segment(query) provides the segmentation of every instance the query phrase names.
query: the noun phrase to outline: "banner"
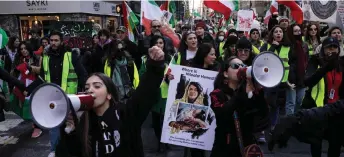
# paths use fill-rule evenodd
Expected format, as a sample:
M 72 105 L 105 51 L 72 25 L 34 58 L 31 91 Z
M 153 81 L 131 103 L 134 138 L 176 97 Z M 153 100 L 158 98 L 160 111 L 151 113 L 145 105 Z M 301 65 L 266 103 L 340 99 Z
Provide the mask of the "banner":
M 333 1 L 329 1 L 311 0 L 303 0 L 302 3 L 302 8 L 304 16 L 304 20 L 310 21 L 314 21 L 330 23 L 336 23 L 337 10 L 339 1 L 338 2 L 334 0 Z
M 239 31 L 245 31 L 249 32 L 251 30 L 251 26 L 253 23 L 253 15 L 254 15 L 252 10 L 239 10 L 237 14 L 237 26 L 236 30 Z
M 169 85 L 168 96 L 166 105 L 164 121 L 162 133 L 161 142 L 176 145 L 206 150 L 211 150 L 214 142 L 216 123 L 215 115 L 210 106 L 210 98 L 209 94 L 213 91 L 215 77 L 216 79 L 217 72 L 175 65 L 170 66 L 171 73 L 174 77 L 174 79 L 170 81 Z

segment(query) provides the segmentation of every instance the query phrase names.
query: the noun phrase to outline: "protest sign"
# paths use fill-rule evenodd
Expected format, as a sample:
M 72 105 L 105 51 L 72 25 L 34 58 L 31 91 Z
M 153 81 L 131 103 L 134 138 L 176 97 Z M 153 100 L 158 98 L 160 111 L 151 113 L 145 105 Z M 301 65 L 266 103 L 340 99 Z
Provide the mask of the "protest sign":
M 236 30 L 239 31 L 249 31 L 251 30 L 251 26 L 253 22 L 253 15 L 254 15 L 252 10 L 239 10 L 237 14 L 237 26 Z
M 216 78 L 217 72 L 182 66 L 176 65 L 170 65 L 171 73 L 174 77 L 174 79 L 170 81 L 169 86 L 168 95 L 165 113 L 162 135 L 161 142 L 182 146 L 206 150 L 211 150 L 213 145 L 215 133 L 216 123 L 215 115 L 210 106 L 210 98 L 209 94 L 213 91 L 215 78 Z

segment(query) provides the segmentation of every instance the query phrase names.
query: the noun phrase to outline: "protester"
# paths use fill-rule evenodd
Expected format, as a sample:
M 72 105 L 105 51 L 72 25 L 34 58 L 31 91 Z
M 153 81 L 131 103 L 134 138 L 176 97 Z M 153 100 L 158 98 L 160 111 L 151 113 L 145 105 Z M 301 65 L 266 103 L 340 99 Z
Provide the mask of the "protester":
M 160 142 L 161 141 L 161 137 L 164 118 L 164 116 L 166 104 L 168 93 L 168 84 L 165 82 L 168 82 L 165 78 L 160 87 L 160 93 L 158 94 L 159 100 L 156 104 L 153 105 L 151 114 L 152 116 L 152 126 L 154 130 L 155 135 L 159 142 L 158 143 L 158 153 L 163 147 L 163 151 L 165 149 L 169 149 L 169 146 Z M 156 46 L 158 47 L 165 52 L 166 51 L 164 38 L 161 36 L 153 36 L 151 42 L 151 47 Z M 141 78 L 147 70 L 147 66 L 146 64 L 149 57 L 149 56 L 143 56 L 142 59 L 142 64 L 139 72 Z M 166 54 L 165 55 L 164 57 L 165 73 L 167 69 L 170 62 L 172 58 L 170 55 Z
M 215 45 L 214 40 L 211 34 L 210 33 L 205 31 L 207 26 L 206 25 L 204 21 L 202 21 L 198 22 L 195 26 L 195 30 L 197 37 L 198 42 L 199 44 L 206 43 L 210 43 L 214 45 Z
M 40 73 L 41 78 L 43 78 L 46 82 L 50 83 L 54 83 L 58 85 L 68 94 L 75 94 L 83 89 L 82 85 L 84 84 L 87 74 L 79 59 L 79 55 L 75 52 L 71 52 L 70 48 L 63 44 L 63 36 L 61 32 L 52 31 L 49 36 L 50 40 L 50 46 L 46 48 L 43 54 L 43 58 L 42 67 Z M 55 128 L 50 130 L 50 137 L 51 147 L 49 157 L 55 157 L 56 146 L 58 142 L 60 134 L 59 128 Z
M 233 35 L 232 35 L 228 37 L 223 47 L 224 51 L 224 53 L 222 56 L 221 55 L 219 59 L 222 63 L 222 61 L 226 61 L 230 56 L 235 56 L 236 52 L 236 44 L 238 40 L 238 37 Z
M 191 62 L 194 57 L 196 54 L 198 47 L 198 41 L 195 32 L 189 32 L 184 34 L 180 42 L 180 46 L 178 50 L 178 54 L 173 56 L 173 63 L 178 65 L 189 66 L 191 65 Z
M 235 54 L 245 65 L 250 66 L 251 66 L 254 58 L 255 58 L 256 54 L 255 55 L 252 49 L 253 47 L 251 43 L 247 38 L 243 37 L 244 38 L 240 38 L 236 44 L 235 49 Z
M 214 91 L 210 93 L 211 101 L 211 106 L 214 112 L 215 112 L 217 127 L 215 131 L 215 139 L 211 155 L 211 157 L 221 157 L 225 156 L 238 157 L 242 156 L 240 149 L 233 115 L 234 111 L 236 111 L 239 118 L 242 138 L 241 139 L 245 147 L 256 143 L 254 133 L 263 131 L 268 125 L 268 119 L 266 118 L 268 114 L 268 108 L 265 103 L 263 91 L 259 91 L 259 87 L 254 85 L 251 80 L 240 80 L 237 75 L 239 68 L 245 67 L 244 66 L 243 62 L 239 59 L 235 57 L 230 57 L 223 65 L 219 73 L 216 78 L 214 85 Z M 247 93 L 254 91 L 260 94 L 254 94 L 253 98 L 248 98 Z
M 341 28 L 334 26 L 336 27 L 332 27 L 328 32 L 328 37 L 332 37 L 337 39 L 341 46 L 338 48 L 340 48 L 340 52 L 339 56 L 342 57 L 344 57 L 344 50 L 342 38 L 342 32 Z M 316 49 L 314 53 L 315 54 L 319 54 L 321 52 L 322 46 L 323 45 L 319 45 Z
M 215 43 L 216 55 L 217 58 L 223 55 L 224 51 L 224 47 L 223 49 L 226 39 L 225 41 L 226 36 L 225 38 L 225 32 L 221 31 L 219 31 L 216 35 Z
M 7 72 L 11 72 L 14 67 L 12 65 L 15 58 L 16 53 L 17 53 L 20 42 L 18 37 L 9 37 L 8 43 L 4 48 L 0 49 L 0 55 L 2 56 L 2 60 L 4 60 L 4 68 Z
M 110 33 L 108 30 L 104 29 L 103 29 L 98 32 L 99 42 L 95 48 L 95 51 L 92 52 L 91 66 L 92 68 L 91 73 L 98 72 L 104 72 L 105 57 L 109 52 L 111 40 L 110 37 Z
M 344 137 L 342 133 L 344 130 L 342 118 L 343 120 L 343 102 L 338 102 L 344 97 L 342 89 L 344 89 L 342 66 L 339 64 L 340 44 L 336 38 L 328 37 L 323 41 L 321 50 L 319 56 L 313 55 L 308 65 L 306 77 L 304 81 L 305 85 L 310 89 L 307 93 L 303 102 L 303 105 L 310 107 L 320 107 L 324 106 L 324 108 L 315 109 L 311 109 L 307 111 L 301 111 L 287 118 L 278 126 L 278 130 L 274 136 L 273 140 L 279 141 L 283 146 L 288 141 L 288 137 L 293 136 L 299 139 L 299 141 L 311 144 L 311 153 L 313 157 L 321 157 L 322 151 L 322 139 L 327 139 L 329 143 L 328 154 L 329 157 L 339 157 L 341 152 L 341 147 L 343 143 Z M 317 97 L 313 96 L 315 92 L 319 92 Z M 272 148 L 274 141 L 272 142 L 270 148 Z M 335 112 L 329 112 L 333 109 Z
M 117 39 L 123 42 L 123 50 L 126 51 L 131 55 L 134 60 L 135 64 L 136 64 L 138 69 L 140 68 L 141 64 L 141 55 L 138 51 L 138 49 L 137 44 L 132 41 L 131 41 L 127 35 L 127 30 L 124 26 L 120 26 L 116 31 L 117 35 Z
M 118 100 L 120 103 L 126 103 L 132 96 L 134 89 L 138 88 L 139 82 L 139 75 L 138 70 L 133 58 L 132 57 L 124 48 L 124 44 L 122 41 L 114 40 L 109 43 L 109 53 L 107 54 L 104 66 L 104 73 L 113 80 L 113 82 L 115 85 L 117 90 L 117 94 Z
M 289 73 L 289 57 L 292 52 L 287 34 L 285 34 L 280 26 L 276 26 L 271 29 L 271 30 L 269 34 L 269 38 L 267 42 L 261 47 L 260 52 L 267 51 L 273 52 L 280 57 L 283 62 L 284 68 L 284 75 L 282 79 L 282 83 L 274 88 L 270 88 L 265 90 L 265 95 L 267 99 L 268 104 L 270 107 L 270 113 L 271 125 L 270 132 L 273 132 L 274 128 L 274 127 L 277 123 L 279 112 L 280 104 L 277 104 L 277 101 L 279 93 L 283 93 L 281 94 L 284 95 L 287 88 L 294 88 L 295 86 L 294 84 L 290 84 L 288 81 Z
M 159 47 L 154 47 L 149 50 L 149 59 L 147 63 L 147 72 L 144 76 L 137 90 L 133 93 L 133 97 L 125 104 L 119 103 L 117 89 L 111 78 L 101 73 L 95 73 L 88 78 L 85 85 L 86 92 L 90 94 L 95 94 L 95 104 L 92 110 L 84 112 L 80 119 L 80 123 L 76 126 L 76 130 L 68 135 L 63 132 L 60 140 L 56 154 L 59 156 L 127 156 L 144 157 L 141 136 L 141 126 L 148 114 L 152 105 L 156 103 L 157 99 L 156 95 L 159 91 L 160 84 L 163 78 L 164 66 L 163 67 L 164 53 Z M 111 146 L 114 149 L 106 149 Z M 147 104 L 148 106 L 142 105 L 140 104 Z M 150 89 L 149 93 L 146 89 Z
M 309 55 L 313 55 L 315 53 L 312 53 L 316 50 L 317 46 L 321 44 L 320 37 L 320 28 L 319 30 L 318 25 L 314 24 L 309 24 L 306 29 L 307 30 L 306 33 L 305 37 L 303 38 L 305 42 L 307 42 L 309 50 Z
M 41 57 L 37 56 L 34 54 L 30 44 L 26 42 L 23 42 L 19 44 L 19 52 L 16 54 L 13 66 L 15 67 L 13 70 L 13 76 L 17 77 L 20 80 L 27 86 L 30 85 L 26 82 L 33 81 L 34 81 L 38 78 L 35 76 L 39 75 L 41 67 L 42 60 Z M 31 137 L 34 138 L 38 138 L 42 133 L 42 131 L 37 125 L 33 124 L 33 131 Z M 27 100 L 21 101 L 23 100 L 19 100 L 20 102 L 16 105 L 23 106 L 24 106 Z M 25 114 L 30 114 L 28 113 L 22 113 Z
M 260 41 L 261 36 L 260 38 L 260 33 L 258 29 L 254 28 L 250 30 L 250 38 L 249 38 L 251 43 L 253 47 L 252 46 L 253 51 L 255 54 L 259 54 L 260 53 L 259 51 L 260 47 L 265 43 L 261 40 Z

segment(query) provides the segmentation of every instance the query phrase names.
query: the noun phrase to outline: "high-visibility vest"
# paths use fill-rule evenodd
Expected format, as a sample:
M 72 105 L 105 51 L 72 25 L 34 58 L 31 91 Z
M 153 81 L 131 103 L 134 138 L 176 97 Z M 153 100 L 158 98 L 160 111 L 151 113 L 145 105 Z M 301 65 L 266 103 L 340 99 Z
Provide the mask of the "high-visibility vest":
M 61 82 L 61 86 L 62 90 L 66 92 L 68 94 L 75 94 L 77 93 L 78 79 L 78 78 L 73 65 L 72 62 L 72 53 L 70 52 L 66 52 L 64 55 L 63 62 L 62 73 Z M 49 61 L 50 57 L 49 56 L 44 54 L 43 57 L 43 67 L 45 76 L 45 81 L 49 83 L 51 82 L 49 65 Z
M 325 95 L 325 82 L 323 77 L 318 83 L 317 85 L 312 88 L 311 92 L 311 96 L 315 102 L 317 107 L 323 107 L 324 103 Z
M 163 80 L 160 86 L 160 89 L 162 98 L 167 98 L 168 96 L 168 87 L 169 87 L 167 83 Z M 147 57 L 145 56 L 142 57 L 143 65 L 141 66 L 146 66 Z M 165 66 L 164 74 L 166 74 L 168 69 L 168 65 L 166 63 Z
M 180 65 L 181 63 L 181 54 L 179 51 L 177 55 L 177 60 L 175 60 L 174 56 L 172 57 L 173 61 L 172 63 L 176 65 Z
M 219 47 L 219 56 L 223 56 L 222 55 L 224 52 L 223 45 L 224 47 L 225 42 L 220 42 Z
M 254 54 L 256 54 L 256 55 L 260 53 L 259 47 L 258 49 L 256 46 L 252 45 L 252 49 Z M 264 43 L 264 42 L 260 40 L 259 43 L 260 41 L 260 48 Z
M 134 77 L 132 81 L 133 87 L 135 89 L 138 87 L 139 83 L 139 74 L 135 63 L 133 63 L 134 73 Z M 111 68 L 108 63 L 108 60 L 106 60 L 104 68 L 104 73 L 109 77 L 111 77 Z
M 289 61 L 288 55 L 290 50 L 290 47 L 282 46 L 280 50 L 280 53 L 276 52 L 278 51 L 276 49 L 274 53 L 279 56 L 280 59 L 282 60 L 284 68 L 284 75 L 282 81 L 282 82 L 286 82 L 288 81 L 289 71 L 289 65 L 288 61 Z M 267 46 L 267 49 L 268 51 L 271 46 L 269 43 Z

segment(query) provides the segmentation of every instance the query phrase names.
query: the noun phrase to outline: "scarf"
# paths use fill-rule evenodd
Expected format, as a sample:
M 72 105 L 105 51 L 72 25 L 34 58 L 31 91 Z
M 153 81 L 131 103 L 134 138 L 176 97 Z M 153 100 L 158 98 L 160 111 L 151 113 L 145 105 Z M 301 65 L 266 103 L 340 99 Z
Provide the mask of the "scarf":
M 105 46 L 103 45 L 109 44 L 111 41 L 111 39 L 109 39 L 103 43 L 99 42 L 98 45 L 102 48 Z
M 297 56 L 297 72 L 298 76 L 304 76 L 305 74 L 306 69 L 307 65 L 307 57 L 306 53 L 303 48 L 302 46 L 302 42 L 301 41 L 297 41 L 295 45 L 295 48 Z
M 123 100 L 131 90 L 132 87 L 131 86 L 130 79 L 127 68 L 128 62 L 126 58 L 124 56 L 121 60 L 115 59 L 113 74 L 112 80 L 117 88 L 117 95 L 119 99 L 119 100 Z

